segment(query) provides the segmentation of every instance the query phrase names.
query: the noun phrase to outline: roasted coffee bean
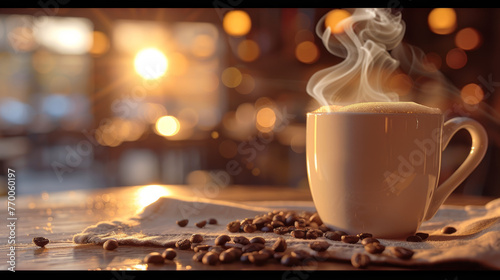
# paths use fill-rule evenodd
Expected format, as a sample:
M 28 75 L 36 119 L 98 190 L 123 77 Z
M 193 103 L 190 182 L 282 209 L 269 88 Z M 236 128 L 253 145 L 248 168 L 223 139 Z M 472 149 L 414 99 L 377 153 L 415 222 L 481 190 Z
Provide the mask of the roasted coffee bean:
M 282 265 L 290 267 L 292 266 L 296 266 L 300 265 L 301 262 L 300 259 L 290 254 L 286 254 L 281 257 L 280 262 Z
M 298 259 L 303 260 L 311 257 L 311 254 L 307 251 L 302 249 L 298 249 L 291 252 L 291 255 L 298 258 Z
M 328 231 L 324 233 L 325 238 L 336 241 L 341 241 L 341 234 L 337 233 L 339 232 L 333 231 Z
M 317 212 L 313 214 L 312 214 L 309 219 L 309 222 L 316 222 L 314 223 L 318 224 L 318 226 L 323 224 L 323 223 L 318 213 Z
M 452 234 L 456 232 L 457 231 L 456 228 L 455 228 L 451 226 L 447 226 L 443 228 L 442 228 L 441 232 L 445 234 Z
M 280 261 L 283 256 L 285 255 L 285 252 L 275 252 L 272 257 L 274 259 Z
M 364 238 L 361 242 L 362 245 L 366 245 L 372 243 L 379 243 L 381 242 L 377 239 L 372 237 L 367 237 L 369 238 Z
M 241 248 L 240 248 L 232 247 L 234 248 L 230 248 L 225 251 L 226 252 L 230 252 L 234 254 L 237 260 L 238 259 L 239 259 L 243 253 Z
M 273 228 L 271 224 L 267 224 L 260 229 L 262 232 L 272 232 L 273 230 Z
M 329 230 L 330 232 L 330 228 L 329 228 L 324 224 L 320 224 L 322 225 L 319 225 L 318 229 L 322 231 L 324 233 L 328 232 Z
M 165 261 L 161 254 L 157 252 L 152 252 L 145 256 L 144 261 L 146 263 L 161 264 Z
M 414 253 L 415 252 L 410 249 L 402 247 L 391 247 L 391 251 L 392 251 L 394 255 L 401 259 L 406 259 L 404 260 L 410 259 L 413 255 Z
M 248 253 L 252 252 L 259 251 L 265 248 L 265 245 L 261 243 L 251 243 L 246 245 L 242 248 L 242 252 L 244 253 Z
M 351 258 L 351 263 L 353 267 L 360 268 L 366 268 L 370 263 L 370 258 L 368 255 L 361 253 L 355 253 Z
M 380 254 L 385 250 L 385 246 L 377 242 L 373 242 L 366 244 L 364 247 L 367 252 L 373 254 Z
M 254 224 L 247 224 L 243 226 L 243 231 L 247 233 L 251 233 L 256 231 L 257 230 L 257 226 Z
M 255 265 L 259 265 L 257 266 L 263 265 L 267 262 L 270 257 L 268 254 L 257 253 L 253 253 L 248 256 L 249 261 Z
M 360 240 L 362 240 L 366 238 L 372 237 L 374 236 L 370 233 L 361 233 L 356 236 L 358 236 Z
M 197 228 L 202 228 L 206 225 L 207 221 L 205 220 L 195 223 L 195 226 L 199 227 Z
M 285 221 L 285 217 L 281 214 L 276 214 L 278 215 L 274 215 L 272 219 L 272 221 L 279 222 L 283 223 L 283 225 Z
M 199 234 L 194 234 L 190 237 L 190 241 L 193 243 L 199 243 L 203 241 L 203 236 Z
M 176 256 L 177 254 L 175 250 L 171 248 L 166 249 L 162 254 L 162 257 L 167 260 L 173 260 Z
M 341 241 L 347 243 L 354 244 L 358 242 L 359 241 L 359 237 L 354 235 L 344 235 L 341 237 Z
M 330 246 L 330 244 L 328 242 L 324 241 L 315 241 L 311 243 L 309 243 L 309 246 L 312 250 L 320 252 L 326 251 Z
M 256 225 L 257 229 L 260 229 L 267 224 L 271 223 L 271 218 L 267 217 L 259 217 L 255 219 L 254 219 L 252 223 L 252 224 Z
M 275 252 L 284 252 L 287 248 L 287 243 L 285 239 L 281 237 L 278 237 L 278 238 L 273 245 L 272 248 Z
M 304 230 L 296 229 L 291 232 L 291 235 L 296 238 L 301 239 L 306 237 L 306 232 Z
M 241 249 L 244 245 L 232 242 L 227 242 L 224 244 L 224 248 L 229 249 L 234 248 L 238 249 L 242 250 Z
M 253 254 L 256 254 L 256 252 L 249 252 L 247 253 L 243 253 L 240 257 L 240 261 L 243 263 L 248 264 L 250 263 L 249 256 Z
M 219 256 L 219 261 L 222 263 L 230 263 L 236 260 L 236 256 L 234 252 L 231 252 L 228 250 L 221 252 Z
M 204 245 L 197 245 L 193 248 L 194 252 L 207 251 L 213 246 L 202 244 Z
M 177 241 L 167 241 L 169 242 L 165 243 L 164 247 L 167 248 L 176 248 L 176 245 Z
M 233 242 L 236 243 L 243 245 L 246 245 L 250 243 L 249 239 L 247 237 L 243 236 L 237 236 L 233 237 Z
M 222 246 L 211 246 L 208 250 L 208 252 L 213 252 L 219 254 L 224 251 L 226 250 L 226 248 Z
M 280 235 L 283 235 L 289 232 L 287 227 L 283 226 L 279 227 L 277 227 L 273 229 L 273 232 Z
M 191 241 L 188 239 L 182 239 L 176 242 L 176 247 L 181 250 L 187 250 L 191 248 Z
M 264 238 L 259 236 L 255 236 L 257 237 L 254 237 L 249 240 L 251 244 L 252 243 L 258 243 L 265 244 L 266 242 Z
M 180 220 L 176 221 L 177 225 L 181 227 L 184 227 L 188 224 L 189 220 L 187 219 L 182 219 L 184 220 Z
M 273 228 L 283 227 L 285 226 L 283 222 L 279 221 L 273 221 L 272 220 L 271 225 Z
M 317 229 L 308 229 L 306 233 L 306 239 L 315 239 L 319 237 L 323 236 L 323 232 Z
M 286 226 L 289 226 L 294 225 L 295 221 L 298 220 L 298 217 L 294 216 L 296 215 L 290 214 L 292 215 L 288 215 L 285 219 L 285 222 L 284 222 Z
M 34 244 L 40 247 L 43 247 L 49 243 L 49 239 L 48 239 L 44 237 L 34 237 L 36 238 L 32 238 L 34 239 L 32 240 Z
M 238 221 L 232 221 L 227 224 L 227 230 L 230 232 L 239 232 L 240 226 L 240 222 Z
M 117 248 L 118 248 L 119 244 L 118 244 L 117 240 L 113 239 L 108 239 L 110 240 L 105 241 L 103 245 L 103 248 L 107 250 L 113 250 Z
M 264 249 L 258 251 L 258 253 L 262 254 L 266 254 L 270 257 L 268 258 L 272 257 L 275 252 L 272 248 L 264 247 L 266 248 L 262 248 Z
M 204 256 L 207 252 L 208 251 L 199 251 L 194 254 L 192 258 L 193 260 L 198 262 L 202 262 L 202 260 Z
M 422 232 L 419 232 L 415 233 L 415 235 L 420 237 L 422 240 L 426 240 L 429 236 L 429 234 L 427 233 Z
M 307 226 L 306 220 L 304 219 L 298 219 L 294 222 L 294 226 L 297 228 L 303 228 Z
M 412 235 L 414 236 L 408 236 L 406 239 L 406 241 L 411 242 L 421 242 L 423 241 L 421 237 L 416 235 Z
M 222 234 L 224 235 L 219 235 L 215 240 L 215 245 L 224 246 L 226 242 L 227 242 L 231 241 L 231 237 L 227 236 L 229 235 Z
M 214 252 L 207 252 L 202 258 L 202 263 L 208 265 L 216 265 L 219 261 L 219 254 L 218 254 Z
M 211 218 L 208 220 L 208 224 L 214 225 L 218 224 L 218 222 L 215 218 Z

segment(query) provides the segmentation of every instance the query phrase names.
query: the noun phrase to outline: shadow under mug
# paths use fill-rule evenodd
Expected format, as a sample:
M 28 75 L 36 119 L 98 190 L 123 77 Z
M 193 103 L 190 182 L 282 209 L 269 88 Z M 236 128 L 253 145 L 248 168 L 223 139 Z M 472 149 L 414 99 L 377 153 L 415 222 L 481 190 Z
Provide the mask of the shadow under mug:
M 443 114 L 419 113 L 375 113 L 353 112 L 312 112 L 307 114 L 306 151 L 308 179 L 315 207 L 323 222 L 334 230 L 341 230 L 351 234 L 370 233 L 379 238 L 403 238 L 415 233 L 423 221 L 431 219 L 448 196 L 465 180 L 481 161 L 487 150 L 487 133 L 478 122 L 469 118 L 461 117 L 454 118 L 444 123 Z M 469 154 L 463 163 L 445 182 L 437 187 L 441 166 L 441 154 L 455 133 L 461 129 L 466 129 L 472 137 L 472 146 Z

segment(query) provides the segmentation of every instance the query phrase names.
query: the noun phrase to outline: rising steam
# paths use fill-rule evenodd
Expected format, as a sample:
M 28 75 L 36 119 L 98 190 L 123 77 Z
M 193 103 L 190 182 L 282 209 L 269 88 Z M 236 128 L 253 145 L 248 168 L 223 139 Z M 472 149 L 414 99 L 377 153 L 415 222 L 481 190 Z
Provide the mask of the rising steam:
M 387 82 L 391 77 L 393 73 L 399 66 L 399 61 L 391 56 L 389 51 L 400 46 L 405 32 L 405 26 L 400 13 L 392 14 L 390 9 L 370 9 L 356 9 L 351 16 L 341 21 L 343 32 L 339 33 L 332 33 L 330 27 L 324 28 L 324 22 L 327 15 L 321 18 L 316 27 L 316 32 L 330 53 L 344 59 L 341 63 L 319 71 L 312 76 L 307 85 L 307 91 L 321 106 L 336 105 L 345 105 L 362 102 L 392 102 L 399 101 L 398 94 L 387 89 Z

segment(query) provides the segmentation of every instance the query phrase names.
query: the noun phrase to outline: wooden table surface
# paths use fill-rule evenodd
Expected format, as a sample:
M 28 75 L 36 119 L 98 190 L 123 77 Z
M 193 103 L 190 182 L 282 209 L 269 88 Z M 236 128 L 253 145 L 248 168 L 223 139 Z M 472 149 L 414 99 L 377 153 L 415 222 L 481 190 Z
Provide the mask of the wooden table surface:
M 163 252 L 162 248 L 150 247 L 120 246 L 119 250 L 107 251 L 96 245 L 80 245 L 72 243 L 72 236 L 85 228 L 98 222 L 130 216 L 162 195 L 196 195 L 190 187 L 178 185 L 154 185 L 148 186 L 118 187 L 102 189 L 71 191 L 20 196 L 15 197 L 15 216 L 8 216 L 7 211 L 1 211 L 2 221 L 8 221 L 8 217 L 15 217 L 16 260 L 15 267 L 16 271 L 31 270 L 173 270 L 291 270 L 277 263 L 261 266 L 247 265 L 239 263 L 223 264 L 215 266 L 208 266 L 192 261 L 192 252 L 179 250 L 175 261 L 160 265 L 148 265 L 143 263 L 144 256 L 151 252 Z M 209 198 L 220 200 L 241 201 L 280 200 L 312 201 L 311 195 L 308 189 L 295 189 L 273 186 L 227 186 Z M 445 203 L 453 205 L 482 205 L 495 198 L 452 195 Z M 305 271 L 328 270 L 353 270 L 351 263 L 335 262 L 319 262 L 312 266 L 299 268 Z M 6 238 L 2 238 L 0 250 L 0 270 L 6 270 L 10 266 L 5 260 L 10 249 Z M 44 249 L 32 244 L 32 238 L 41 235 L 51 241 Z M 478 268 L 476 264 L 455 264 L 452 268 L 463 269 Z M 370 266 L 371 270 L 400 270 L 404 268 L 379 266 Z M 0 230 L 3 237 L 9 236 L 9 228 L 1 225 Z M 451 269 L 449 265 L 424 269 Z

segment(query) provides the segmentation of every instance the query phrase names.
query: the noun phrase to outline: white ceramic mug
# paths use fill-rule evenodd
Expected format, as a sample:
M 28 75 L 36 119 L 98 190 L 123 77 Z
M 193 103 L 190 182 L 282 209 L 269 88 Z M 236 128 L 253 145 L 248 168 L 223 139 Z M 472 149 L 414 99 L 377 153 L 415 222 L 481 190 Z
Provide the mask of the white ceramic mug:
M 484 156 L 487 149 L 487 135 L 483 127 L 477 122 L 469 118 L 461 117 L 454 118 L 444 123 L 443 115 L 440 111 L 436 114 L 422 113 L 376 113 L 354 112 L 311 112 L 307 114 L 307 132 L 306 139 L 307 167 L 309 183 L 316 210 L 324 223 L 333 229 L 355 234 L 366 232 L 380 238 L 402 238 L 414 234 L 423 222 L 433 217 L 443 202 L 477 166 Z M 452 136 L 460 129 L 466 129 L 472 137 L 472 146 L 469 154 L 463 163 L 445 182 L 437 187 L 441 165 L 441 154 L 448 144 Z

